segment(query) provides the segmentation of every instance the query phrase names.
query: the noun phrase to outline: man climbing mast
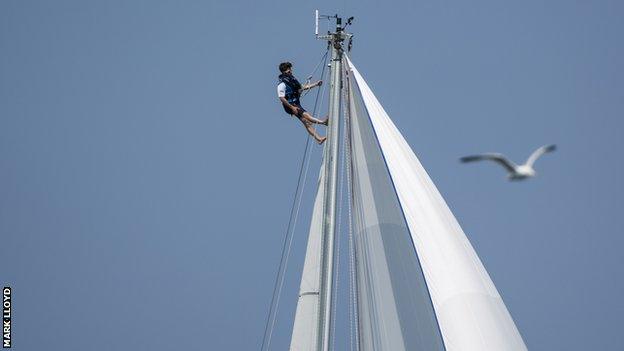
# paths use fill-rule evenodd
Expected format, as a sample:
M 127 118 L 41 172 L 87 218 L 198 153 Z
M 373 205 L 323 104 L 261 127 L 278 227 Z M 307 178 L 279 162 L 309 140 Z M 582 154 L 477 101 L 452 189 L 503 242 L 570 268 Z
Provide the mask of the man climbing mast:
M 292 64 L 289 62 L 284 62 L 279 65 L 280 74 L 279 77 L 280 82 L 277 88 L 278 96 L 286 113 L 296 116 L 303 124 L 310 135 L 321 145 L 326 139 L 326 137 L 321 137 L 316 131 L 312 124 L 317 124 L 328 125 L 328 119 L 322 120 L 316 119 L 301 106 L 300 99 L 301 92 L 307 90 L 320 86 L 322 82 L 321 80 L 312 84 L 307 84 L 302 86 L 292 73 Z

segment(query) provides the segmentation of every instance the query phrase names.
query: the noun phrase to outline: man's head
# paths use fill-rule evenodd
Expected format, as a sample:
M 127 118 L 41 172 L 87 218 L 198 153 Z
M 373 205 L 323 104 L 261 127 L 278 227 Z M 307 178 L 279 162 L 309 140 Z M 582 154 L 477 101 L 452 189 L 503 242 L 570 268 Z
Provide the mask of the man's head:
M 291 74 L 292 74 L 292 64 L 289 62 L 282 62 L 281 64 L 280 62 L 279 69 L 282 74 L 286 73 Z

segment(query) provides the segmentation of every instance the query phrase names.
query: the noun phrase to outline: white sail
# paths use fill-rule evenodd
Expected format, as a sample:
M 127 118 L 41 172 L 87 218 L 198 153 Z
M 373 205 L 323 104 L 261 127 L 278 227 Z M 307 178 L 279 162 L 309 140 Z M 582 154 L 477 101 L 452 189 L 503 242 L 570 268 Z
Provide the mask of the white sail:
M 319 174 L 318 187 L 309 232 L 307 248 L 300 287 L 298 300 L 290 347 L 290 351 L 315 351 L 317 348 L 317 341 L 318 319 L 321 254 L 321 242 L 323 219 L 323 211 L 325 163 L 324 161 Z
M 422 271 L 412 244 L 410 234 L 374 132 L 355 82 L 350 78 L 348 107 L 350 117 L 350 151 L 352 163 L 352 192 L 353 222 L 356 259 L 360 346 L 360 350 L 445 350 Z
M 360 350 L 411 350 L 415 349 L 438 350 L 526 350 L 525 344 L 493 283 L 457 221 L 419 161 L 353 64 L 347 57 L 349 78 L 353 174 L 353 201 L 356 248 Z

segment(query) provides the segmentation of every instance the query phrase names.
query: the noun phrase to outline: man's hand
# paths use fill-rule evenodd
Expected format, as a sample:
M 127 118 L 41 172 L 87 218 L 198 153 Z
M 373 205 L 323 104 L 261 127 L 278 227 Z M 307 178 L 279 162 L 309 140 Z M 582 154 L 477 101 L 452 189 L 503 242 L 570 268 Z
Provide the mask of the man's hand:
M 303 86 L 301 90 L 302 91 L 308 90 L 322 85 L 322 80 L 320 80 L 315 83 L 310 83 Z
M 290 107 L 292 111 L 295 115 L 297 115 L 299 111 L 299 108 L 292 105 L 290 105 Z

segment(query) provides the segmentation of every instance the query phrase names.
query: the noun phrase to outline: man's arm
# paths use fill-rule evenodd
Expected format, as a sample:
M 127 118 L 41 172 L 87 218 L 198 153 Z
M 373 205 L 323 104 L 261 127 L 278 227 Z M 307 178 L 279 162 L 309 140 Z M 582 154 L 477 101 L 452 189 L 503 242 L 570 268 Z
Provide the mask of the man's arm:
M 318 82 L 305 85 L 302 87 L 302 91 L 308 90 L 318 86 L 321 86 L 322 84 L 322 80 L 319 80 Z
M 279 97 L 280 101 L 286 106 L 294 113 L 292 114 L 297 114 L 298 112 L 298 108 L 290 104 L 285 97 Z

